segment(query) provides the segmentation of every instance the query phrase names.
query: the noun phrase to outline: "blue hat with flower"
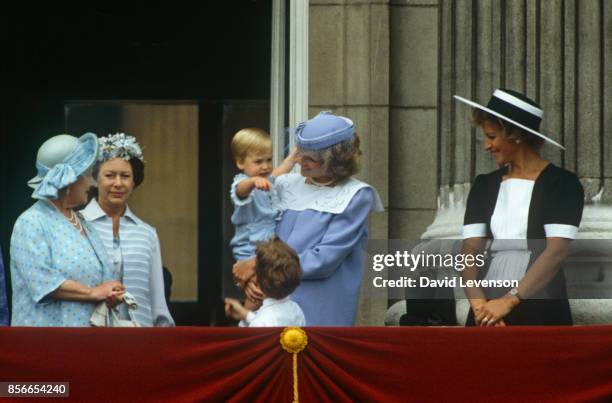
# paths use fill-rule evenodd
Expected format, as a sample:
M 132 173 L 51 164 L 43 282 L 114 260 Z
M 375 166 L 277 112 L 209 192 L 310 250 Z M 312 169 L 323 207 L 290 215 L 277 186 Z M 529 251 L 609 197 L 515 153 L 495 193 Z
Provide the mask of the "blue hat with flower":
M 93 166 L 96 161 L 98 150 L 98 139 L 94 133 L 87 133 L 78 138 L 65 134 L 55 136 L 44 142 L 38 150 L 36 163 L 37 175 L 28 181 L 28 186 L 34 189 L 32 197 L 36 199 L 57 199 L 59 190 L 77 181 L 80 176 Z
M 353 137 L 355 132 L 353 121 L 345 117 L 335 115 L 330 112 L 326 111 L 320 113 L 313 118 L 305 122 L 299 123 L 296 129 L 296 144 L 300 149 L 309 150 L 319 150 L 327 148 Z
M 124 133 L 118 133 L 99 138 L 99 150 L 98 161 L 101 162 L 116 158 L 121 158 L 128 161 L 133 158 L 137 158 L 144 162 L 143 155 L 140 145 L 136 141 L 135 137 L 127 135 Z

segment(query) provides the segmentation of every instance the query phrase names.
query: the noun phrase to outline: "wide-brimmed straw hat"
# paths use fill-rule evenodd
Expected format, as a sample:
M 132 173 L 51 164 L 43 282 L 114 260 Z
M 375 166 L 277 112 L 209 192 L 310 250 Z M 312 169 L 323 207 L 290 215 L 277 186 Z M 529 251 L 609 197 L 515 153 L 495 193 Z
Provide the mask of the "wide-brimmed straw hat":
M 543 111 L 537 103 L 524 95 L 515 91 L 504 89 L 496 89 L 489 101 L 486 107 L 475 102 L 454 94 L 454 98 L 471 106 L 480 109 L 504 120 L 541 138 L 547 142 L 555 146 L 565 150 L 565 147 L 538 131 L 543 115 Z
M 79 176 L 93 166 L 97 159 L 98 153 L 98 140 L 96 135 L 92 133 L 86 133 L 79 138 L 65 134 L 55 136 L 44 142 L 38 150 L 36 163 L 37 175 L 28 181 L 28 186 L 34 189 L 32 197 L 38 199 L 57 199 L 59 190 L 77 181 Z

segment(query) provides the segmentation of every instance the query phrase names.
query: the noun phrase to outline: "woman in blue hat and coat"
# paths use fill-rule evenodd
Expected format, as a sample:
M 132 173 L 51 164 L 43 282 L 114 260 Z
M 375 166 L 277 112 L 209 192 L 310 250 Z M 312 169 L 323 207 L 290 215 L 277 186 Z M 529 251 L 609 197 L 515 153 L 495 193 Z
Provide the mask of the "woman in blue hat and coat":
M 382 211 L 382 204 L 376 190 L 371 186 L 352 177 L 359 170 L 358 161 L 361 151 L 353 122 L 347 118 L 324 112 L 297 126 L 296 130 L 297 160 L 301 168 L 300 173 L 293 173 L 278 177 L 275 184 L 277 201 L 284 212 L 276 230 L 277 235 L 298 253 L 303 271 L 303 282 L 289 298 L 302 307 L 308 326 L 351 326 L 355 323 L 367 238 L 367 219 L 371 210 Z M 248 272 L 247 276 L 236 276 L 239 282 L 250 276 L 245 289 L 248 296 L 257 296 L 258 291 L 254 277 Z
M 74 208 L 86 204 L 88 189 L 95 184 L 90 171 L 97 158 L 98 148 L 97 137 L 90 132 L 78 138 L 67 135 L 58 135 L 46 141 L 39 149 L 36 164 L 38 175 L 27 183 L 34 189 L 32 197 L 38 201 L 19 216 L 15 224 L 11 239 L 11 272 L 13 296 L 11 325 L 16 326 L 89 326 L 91 316 L 97 304 L 104 301 L 111 307 L 120 303 L 124 292 L 124 286 L 117 280 L 118 276 L 109 261 L 103 244 L 91 227 Z
M 500 168 L 494 172 L 476 176 L 468 197 L 463 228 L 464 253 L 473 254 L 482 252 L 487 241 L 491 241 L 488 253 L 491 257 L 487 269 L 466 269 L 462 275 L 470 280 L 515 281 L 516 286 L 508 288 L 496 287 L 474 287 L 465 289 L 471 308 L 466 325 L 491 326 L 518 325 L 572 325 L 572 319 L 566 292 L 563 271 L 559 269 L 569 253 L 571 240 L 576 238 L 583 211 L 584 197 L 583 188 L 575 174 L 555 166 L 541 156 L 540 149 L 546 143 L 564 149 L 559 143 L 539 132 L 543 111 L 536 102 L 517 92 L 505 89 L 497 89 L 486 106 L 455 95 L 459 101 L 474 107 L 471 122 L 481 128 L 485 136 L 483 146 Z

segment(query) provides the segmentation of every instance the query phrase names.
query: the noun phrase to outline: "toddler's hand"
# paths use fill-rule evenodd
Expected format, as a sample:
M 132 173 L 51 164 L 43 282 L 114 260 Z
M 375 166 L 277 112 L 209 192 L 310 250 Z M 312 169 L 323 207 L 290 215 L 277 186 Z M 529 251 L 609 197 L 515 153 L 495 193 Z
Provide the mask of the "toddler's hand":
M 230 317 L 236 320 L 244 320 L 249 312 L 240 304 L 240 302 L 234 299 L 230 298 L 225 298 L 225 312 L 226 316 Z
M 268 179 L 260 177 L 254 177 L 253 179 L 254 187 L 260 190 L 268 191 L 272 188 L 272 184 Z

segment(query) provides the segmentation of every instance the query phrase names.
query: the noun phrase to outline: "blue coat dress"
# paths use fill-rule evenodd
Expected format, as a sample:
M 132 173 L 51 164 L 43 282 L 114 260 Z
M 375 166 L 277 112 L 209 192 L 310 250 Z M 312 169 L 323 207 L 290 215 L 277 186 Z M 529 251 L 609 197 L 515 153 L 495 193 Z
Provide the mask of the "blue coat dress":
M 345 203 L 340 203 L 343 192 L 338 192 L 338 205 L 334 206 L 334 200 L 323 203 L 316 196 L 310 204 L 297 203 L 292 209 L 292 203 L 284 203 L 284 213 L 276 229 L 277 235 L 298 253 L 303 271 L 302 283 L 289 298 L 298 303 L 304 312 L 307 326 L 352 326 L 355 322 L 368 234 L 367 221 L 370 210 L 380 211 L 382 207 L 376 190 L 360 181 L 355 191 L 349 192 Z M 287 187 L 292 187 L 296 179 L 304 191 L 303 178 L 298 173 L 277 177 L 280 198 L 287 194 Z M 306 185 L 305 191 L 311 193 L 326 192 L 317 186 Z M 297 199 L 303 199 L 302 194 L 298 194 Z

